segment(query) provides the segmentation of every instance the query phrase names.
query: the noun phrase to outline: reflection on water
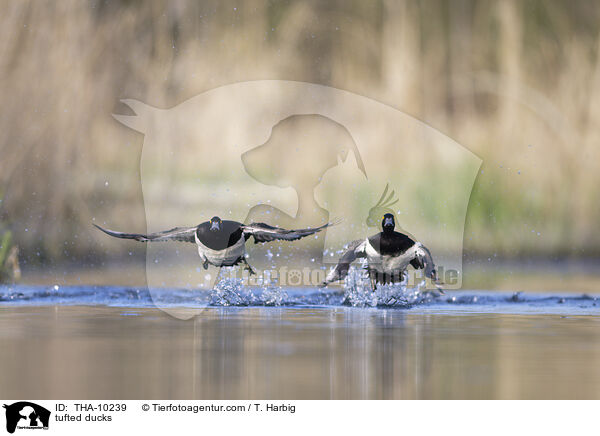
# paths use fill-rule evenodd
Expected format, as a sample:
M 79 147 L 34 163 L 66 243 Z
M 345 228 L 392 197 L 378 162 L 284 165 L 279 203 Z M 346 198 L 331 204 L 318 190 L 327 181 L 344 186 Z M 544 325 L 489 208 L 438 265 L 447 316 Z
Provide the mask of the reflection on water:
M 155 399 L 162 398 L 195 399 L 328 399 L 513 398 L 600 398 L 600 318 L 593 316 L 483 314 L 432 314 L 383 309 L 329 308 L 209 308 L 190 321 L 177 320 L 156 309 L 61 306 L 33 307 L 0 307 L 0 395 L 5 398 Z

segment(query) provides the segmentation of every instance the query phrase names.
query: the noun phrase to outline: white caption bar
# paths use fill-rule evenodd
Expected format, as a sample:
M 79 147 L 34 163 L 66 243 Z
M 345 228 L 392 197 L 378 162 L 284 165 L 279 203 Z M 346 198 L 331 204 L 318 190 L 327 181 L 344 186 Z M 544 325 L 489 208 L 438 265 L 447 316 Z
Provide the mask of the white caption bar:
M 121 434 L 201 434 L 224 433 L 273 435 L 316 434 L 376 434 L 380 432 L 398 431 L 408 434 L 479 435 L 534 434 L 576 434 L 598 429 L 594 417 L 600 405 L 598 401 L 276 401 L 215 401 L 207 400 L 185 401 L 59 401 L 33 400 L 2 400 L 4 408 L 0 418 L 1 433 L 7 430 L 18 436 L 39 435 L 35 430 L 45 429 L 42 435 L 104 435 L 114 432 Z

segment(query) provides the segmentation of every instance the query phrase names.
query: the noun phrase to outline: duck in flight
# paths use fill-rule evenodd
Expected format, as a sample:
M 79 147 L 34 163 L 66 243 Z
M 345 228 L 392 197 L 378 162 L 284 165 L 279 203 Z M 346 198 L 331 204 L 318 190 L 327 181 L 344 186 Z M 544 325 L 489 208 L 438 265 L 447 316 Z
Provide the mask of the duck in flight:
M 357 240 L 350 243 L 347 250 L 340 258 L 335 268 L 330 271 L 322 285 L 326 286 L 330 283 L 343 279 L 347 276 L 351 263 L 358 258 L 367 258 L 367 269 L 373 291 L 376 289 L 377 283 L 384 284 L 398 282 L 403 280 L 408 265 L 412 265 L 416 269 L 424 269 L 425 276 L 436 282 L 437 278 L 436 269 L 430 251 L 423 245 L 405 234 L 394 231 L 395 225 L 394 214 L 386 213 L 382 218 L 382 232 L 362 240 Z M 443 294 L 443 290 L 436 285 L 437 289 Z
M 256 273 L 246 260 L 245 242 L 252 236 L 255 243 L 259 243 L 281 240 L 294 241 L 321 231 L 334 223 L 328 223 L 318 227 L 290 230 L 272 226 L 264 223 L 243 224 L 239 222 L 220 219 L 217 215 L 209 221 L 204 222 L 194 227 L 176 227 L 172 229 L 160 232 L 148 234 L 136 234 L 119 232 L 105 229 L 95 224 L 93 225 L 110 236 L 123 239 L 131 239 L 142 242 L 178 241 L 183 242 L 196 243 L 199 255 L 206 270 L 210 264 L 217 267 L 226 266 L 234 266 L 242 262 L 251 275 Z

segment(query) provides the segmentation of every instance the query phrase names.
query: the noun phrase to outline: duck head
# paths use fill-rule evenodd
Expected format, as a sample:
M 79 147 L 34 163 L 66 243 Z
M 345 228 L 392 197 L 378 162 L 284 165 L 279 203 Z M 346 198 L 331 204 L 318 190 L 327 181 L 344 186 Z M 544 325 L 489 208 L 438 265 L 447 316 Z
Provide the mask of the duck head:
M 387 213 L 383 215 L 382 220 L 382 228 L 384 233 L 393 232 L 395 227 L 395 222 L 394 215 L 390 213 Z
M 221 230 L 222 220 L 217 216 L 215 216 L 211 218 L 210 223 L 210 230 L 211 232 L 215 232 Z

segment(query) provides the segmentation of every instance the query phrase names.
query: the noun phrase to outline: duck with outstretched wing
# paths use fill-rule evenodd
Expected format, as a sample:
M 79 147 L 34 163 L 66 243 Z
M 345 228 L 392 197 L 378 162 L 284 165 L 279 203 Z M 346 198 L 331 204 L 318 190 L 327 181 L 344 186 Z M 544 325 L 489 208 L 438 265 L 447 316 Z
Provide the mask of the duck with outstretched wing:
M 250 237 L 254 238 L 255 243 L 261 243 L 279 240 L 294 241 L 314 234 L 337 223 L 328 223 L 317 227 L 289 230 L 262 223 L 243 224 L 239 222 L 228 220 L 223 220 L 216 216 L 210 220 L 193 227 L 177 227 L 165 231 L 147 234 L 124 233 L 105 229 L 95 224 L 93 225 L 110 236 L 123 239 L 131 239 L 142 242 L 150 242 L 173 241 L 196 243 L 198 248 L 198 253 L 206 270 L 210 264 L 217 267 L 226 266 L 232 266 L 242 263 L 251 274 L 255 273 L 246 260 L 246 254 L 245 243 Z

